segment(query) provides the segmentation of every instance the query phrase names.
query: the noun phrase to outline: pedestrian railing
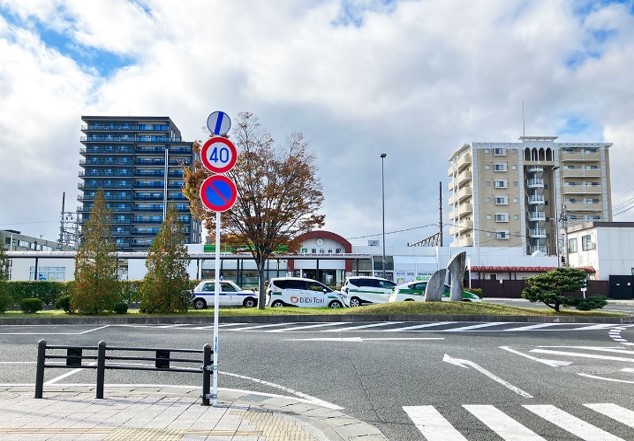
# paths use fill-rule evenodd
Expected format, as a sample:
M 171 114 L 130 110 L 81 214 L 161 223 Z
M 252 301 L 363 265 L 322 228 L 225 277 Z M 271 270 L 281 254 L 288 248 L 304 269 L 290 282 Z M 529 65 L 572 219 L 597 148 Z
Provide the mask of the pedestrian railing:
M 109 347 L 102 341 L 96 346 L 81 346 L 49 345 L 43 340 L 39 340 L 38 345 L 37 365 L 35 389 L 35 398 L 43 398 L 44 374 L 45 368 L 55 368 L 96 369 L 97 373 L 96 384 L 96 399 L 104 399 L 105 371 L 110 369 L 115 370 L 134 370 L 191 373 L 202 374 L 202 405 L 210 405 L 210 392 L 211 378 L 213 369 L 211 345 L 206 344 L 202 350 L 186 349 L 170 349 L 127 347 Z

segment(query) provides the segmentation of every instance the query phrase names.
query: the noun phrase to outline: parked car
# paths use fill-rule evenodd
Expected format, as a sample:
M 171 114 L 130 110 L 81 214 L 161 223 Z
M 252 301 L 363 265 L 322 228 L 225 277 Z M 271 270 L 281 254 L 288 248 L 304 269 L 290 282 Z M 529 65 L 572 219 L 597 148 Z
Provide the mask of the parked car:
M 389 299 L 390 302 L 401 301 L 423 301 L 427 284 L 427 281 L 416 281 L 396 286 Z M 481 300 L 477 295 L 467 291 L 462 291 L 463 301 L 472 302 L 480 302 Z M 444 285 L 442 296 L 442 301 L 450 301 L 450 285 Z
M 344 295 L 344 299 L 349 307 L 354 307 L 368 304 L 387 303 L 396 283 L 380 277 L 362 276 L 353 276 L 345 279 L 343 284 L 341 290 Z
M 267 305 L 273 307 L 293 306 L 298 307 L 318 307 L 341 308 L 346 306 L 341 292 L 332 289 L 326 285 L 312 279 L 293 277 L 283 277 L 279 278 L 274 278 L 269 281 L 267 292 Z
M 219 306 L 236 306 L 253 307 L 257 306 L 258 300 L 258 296 L 256 292 L 252 290 L 244 290 L 232 281 L 223 281 L 220 281 L 221 290 L 219 293 Z M 195 309 L 204 309 L 210 306 L 214 306 L 215 292 L 215 280 L 206 280 L 200 282 L 194 289 L 192 296 L 193 305 Z

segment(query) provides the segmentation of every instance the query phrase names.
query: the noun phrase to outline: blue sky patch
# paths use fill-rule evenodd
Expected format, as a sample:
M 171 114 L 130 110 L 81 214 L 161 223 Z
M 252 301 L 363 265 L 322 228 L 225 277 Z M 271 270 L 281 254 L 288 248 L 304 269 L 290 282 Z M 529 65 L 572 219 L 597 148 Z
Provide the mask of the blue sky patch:
M 630 13 L 634 14 L 634 2 L 631 0 L 578 0 L 574 6 L 574 12 L 578 15 L 584 17 L 592 13 L 597 10 L 601 9 L 607 6 L 614 4 L 618 4 L 629 5 L 629 9 Z
M 380 13 L 391 13 L 396 9 L 398 0 L 341 0 L 340 3 L 341 8 L 338 16 L 333 20 L 332 24 L 335 26 L 350 26 L 359 27 L 363 26 L 364 15 L 369 11 Z
M 602 128 L 599 124 L 595 122 L 576 115 L 568 115 L 563 117 L 565 121 L 563 126 L 557 132 L 557 136 L 566 138 L 567 139 L 573 138 L 581 139 L 579 138 L 590 139 L 602 139 Z
M 72 38 L 70 31 L 73 26 L 72 18 L 68 17 L 64 9 L 58 9 L 59 16 L 64 17 L 67 24 L 61 32 L 30 16 L 24 20 L 5 8 L 0 7 L 0 13 L 10 25 L 27 29 L 37 34 L 45 46 L 73 60 L 85 71 L 96 71 L 100 76 L 109 77 L 113 75 L 122 68 L 133 64 L 134 59 L 101 49 L 80 44 Z

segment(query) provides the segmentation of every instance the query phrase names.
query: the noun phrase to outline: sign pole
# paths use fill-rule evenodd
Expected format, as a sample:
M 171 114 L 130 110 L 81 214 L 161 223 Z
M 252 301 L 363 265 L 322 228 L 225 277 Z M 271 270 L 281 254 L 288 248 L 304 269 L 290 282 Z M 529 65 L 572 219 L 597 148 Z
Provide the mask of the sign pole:
M 219 341 L 218 337 L 219 331 L 219 293 L 221 288 L 220 283 L 220 228 L 221 216 L 220 212 L 216 212 L 215 254 L 215 283 L 214 306 L 214 325 L 213 329 L 214 335 L 213 364 L 212 395 L 212 406 L 218 406 L 218 401 L 217 380 L 218 378 L 218 353 Z

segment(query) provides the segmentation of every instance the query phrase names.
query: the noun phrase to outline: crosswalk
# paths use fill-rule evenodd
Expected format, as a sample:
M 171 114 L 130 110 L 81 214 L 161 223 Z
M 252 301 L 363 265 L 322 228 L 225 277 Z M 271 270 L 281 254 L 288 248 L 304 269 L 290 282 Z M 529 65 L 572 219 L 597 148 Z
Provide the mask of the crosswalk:
M 619 333 L 634 325 L 578 323 L 545 323 L 499 322 L 461 322 L 453 321 L 419 322 L 382 321 L 380 322 L 302 322 L 280 323 L 222 323 L 218 325 L 221 331 L 226 332 L 290 333 L 306 331 L 311 332 L 336 333 L 371 332 L 401 333 L 422 333 L 426 332 L 441 333 L 478 333 L 541 332 L 582 331 L 594 331 L 619 329 Z M 149 327 L 166 328 L 181 328 L 189 330 L 206 330 L 213 329 L 213 324 L 206 325 L 192 324 L 172 324 L 170 325 L 144 325 Z
M 523 405 L 514 410 L 523 421 L 521 422 L 492 405 L 461 405 L 465 410 L 488 428 L 492 435 L 484 435 L 478 429 L 478 439 L 494 439 L 493 434 L 506 441 L 547 441 L 551 439 L 580 439 L 586 441 L 634 441 L 634 411 L 613 403 L 589 403 L 582 406 L 593 411 L 597 421 L 605 422 L 605 417 L 611 420 L 611 424 L 604 424 L 610 427 L 599 427 L 599 422 L 589 422 L 554 405 Z M 413 423 L 427 441 L 469 441 L 463 423 L 457 428 L 434 406 L 424 405 L 422 406 L 404 406 L 403 409 Z M 575 436 L 570 438 L 563 438 L 559 435 L 548 437 L 555 430 L 563 431 Z M 630 434 L 630 436 L 623 438 L 623 434 Z M 534 426 L 529 429 L 528 424 Z

